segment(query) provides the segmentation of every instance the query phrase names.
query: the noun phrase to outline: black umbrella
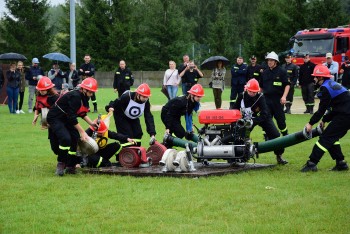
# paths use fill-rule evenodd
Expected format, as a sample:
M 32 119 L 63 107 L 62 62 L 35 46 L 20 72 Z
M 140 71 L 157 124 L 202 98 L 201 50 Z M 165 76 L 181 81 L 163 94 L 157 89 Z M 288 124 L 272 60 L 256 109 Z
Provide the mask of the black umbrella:
M 221 61 L 223 62 L 223 66 L 229 65 L 230 61 L 226 58 L 222 56 L 213 56 L 211 57 L 210 57 L 204 61 L 201 65 L 202 70 L 203 69 L 207 69 L 210 70 L 215 68 L 216 67 L 216 63 L 217 61 Z
M 45 58 L 56 61 L 67 62 L 71 62 L 71 59 L 67 56 L 61 53 L 55 52 L 56 53 L 52 53 L 46 54 L 42 57 Z
M 9 53 L 5 53 L 0 55 L 0 60 L 10 60 L 23 61 L 28 59 L 24 56 L 24 55 L 16 53 L 11 52 Z

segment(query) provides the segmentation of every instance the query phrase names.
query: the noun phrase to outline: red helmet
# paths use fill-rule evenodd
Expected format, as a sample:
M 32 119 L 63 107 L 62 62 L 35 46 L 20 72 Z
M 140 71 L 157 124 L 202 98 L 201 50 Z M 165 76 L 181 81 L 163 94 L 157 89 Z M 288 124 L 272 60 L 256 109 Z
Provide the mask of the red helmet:
M 100 121 L 100 124 L 98 130 L 97 128 L 97 133 L 101 134 L 105 133 L 108 129 L 104 121 Z M 90 125 L 90 129 L 94 131 L 95 131 L 95 128 L 94 127 Z M 97 120 L 92 121 L 95 123 L 97 123 Z
M 47 90 L 55 86 L 50 79 L 51 78 L 45 77 L 47 76 L 42 76 L 38 82 L 36 88 L 37 90 L 42 91 Z
M 98 87 L 97 81 L 93 78 L 91 77 L 87 77 L 89 78 L 84 79 L 80 85 L 80 87 L 90 91 L 92 92 L 96 92 Z
M 140 85 L 135 91 L 137 93 L 143 96 L 147 97 L 151 96 L 151 91 L 149 86 L 147 85 L 149 84 L 144 83 Z
M 205 96 L 204 94 L 204 90 L 202 86 L 199 84 L 194 84 L 196 85 L 192 86 L 190 90 L 188 91 L 187 92 L 193 95 L 201 97 Z
M 311 74 L 312 76 L 319 77 L 329 78 L 333 77 L 330 73 L 329 69 L 325 66 L 321 64 L 317 65 L 316 65 L 314 69 L 313 74 Z
M 259 92 L 260 90 L 259 84 L 257 80 L 253 78 L 254 79 L 250 79 L 245 86 L 245 89 L 252 92 Z

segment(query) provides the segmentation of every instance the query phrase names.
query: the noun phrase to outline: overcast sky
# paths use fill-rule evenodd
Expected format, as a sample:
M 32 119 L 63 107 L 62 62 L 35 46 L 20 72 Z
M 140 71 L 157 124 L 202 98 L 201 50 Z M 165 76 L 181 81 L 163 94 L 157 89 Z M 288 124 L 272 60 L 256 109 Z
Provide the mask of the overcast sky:
M 0 17 L 4 16 L 3 15 L 3 11 L 4 13 L 5 9 L 7 12 L 7 8 L 6 10 L 5 8 L 5 0 L 0 0 Z M 66 1 L 64 0 L 48 0 L 48 3 L 52 4 L 50 5 L 55 5 L 62 4 Z

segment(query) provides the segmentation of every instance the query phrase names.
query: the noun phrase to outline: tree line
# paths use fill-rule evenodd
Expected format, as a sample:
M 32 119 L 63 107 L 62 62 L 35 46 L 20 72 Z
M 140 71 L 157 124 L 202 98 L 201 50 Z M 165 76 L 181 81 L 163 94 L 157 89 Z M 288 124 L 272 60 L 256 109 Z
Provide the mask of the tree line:
M 183 54 L 188 54 L 198 65 L 211 55 L 222 55 L 234 62 L 237 56 L 242 56 L 247 59 L 250 55 L 254 54 L 261 60 L 267 51 L 281 52 L 290 49 L 289 39 L 299 30 L 315 27 L 335 27 L 339 25 L 350 25 L 350 0 L 254 0 L 250 1 L 230 0 L 194 0 L 190 1 L 180 0 L 81 0 L 76 2 L 76 28 L 77 62 L 81 62 L 85 54 L 90 54 L 98 70 L 107 71 L 113 70 L 118 66 L 119 60 L 124 59 L 133 70 L 165 70 L 170 59 L 180 63 Z M 0 52 L 20 52 L 29 58 L 38 57 L 50 52 L 61 52 L 70 56 L 69 11 L 69 0 L 65 4 L 54 7 L 49 4 L 48 0 L 5 0 L 7 12 L 0 20 Z M 43 60 L 44 64 L 50 62 Z

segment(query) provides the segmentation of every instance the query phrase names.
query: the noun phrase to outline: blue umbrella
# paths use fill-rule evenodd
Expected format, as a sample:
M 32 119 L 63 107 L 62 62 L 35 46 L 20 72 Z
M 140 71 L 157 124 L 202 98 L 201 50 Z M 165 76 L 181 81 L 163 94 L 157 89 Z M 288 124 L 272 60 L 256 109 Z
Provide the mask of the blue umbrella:
M 46 54 L 42 57 L 45 58 L 56 61 L 67 62 L 71 62 L 71 59 L 67 56 L 61 53 L 55 52 L 56 53 L 52 53 Z

